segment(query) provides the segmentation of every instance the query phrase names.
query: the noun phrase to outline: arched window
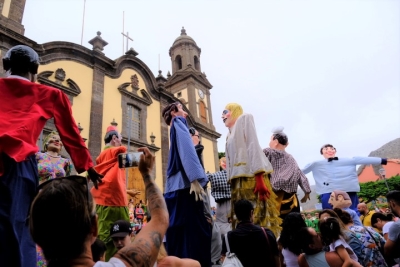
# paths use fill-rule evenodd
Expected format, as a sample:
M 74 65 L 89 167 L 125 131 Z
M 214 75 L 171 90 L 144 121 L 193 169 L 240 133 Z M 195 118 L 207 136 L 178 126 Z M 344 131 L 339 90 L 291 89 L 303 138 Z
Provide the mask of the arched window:
M 200 101 L 199 104 L 199 108 L 200 118 L 202 122 L 207 123 L 207 112 L 205 104 L 203 101 Z
M 182 69 L 182 59 L 180 55 L 177 55 L 175 59 L 175 64 L 176 70 L 178 70 Z
M 196 70 L 200 71 L 200 64 L 199 60 L 197 56 L 194 56 L 194 66 Z

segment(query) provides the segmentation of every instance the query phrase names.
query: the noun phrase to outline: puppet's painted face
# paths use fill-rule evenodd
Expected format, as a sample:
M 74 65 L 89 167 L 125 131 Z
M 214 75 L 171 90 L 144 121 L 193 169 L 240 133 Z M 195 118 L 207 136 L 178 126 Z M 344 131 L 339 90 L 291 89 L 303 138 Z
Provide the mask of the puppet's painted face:
M 336 151 L 337 150 L 333 147 L 325 147 L 322 149 L 322 153 L 323 157 L 327 159 L 328 158 L 335 157 Z
M 222 119 L 224 123 L 227 128 L 230 128 L 235 124 L 236 120 L 237 119 L 232 118 L 232 113 L 231 111 L 227 109 L 222 112 Z
M 62 143 L 59 135 L 53 134 L 49 139 L 47 145 L 47 150 L 53 150 L 60 151 L 62 147 Z
M 183 110 L 183 108 L 182 104 L 179 104 L 175 107 L 177 107 L 178 111 L 173 111 L 171 112 L 172 116 L 176 117 L 179 116 L 186 118 L 188 114 Z

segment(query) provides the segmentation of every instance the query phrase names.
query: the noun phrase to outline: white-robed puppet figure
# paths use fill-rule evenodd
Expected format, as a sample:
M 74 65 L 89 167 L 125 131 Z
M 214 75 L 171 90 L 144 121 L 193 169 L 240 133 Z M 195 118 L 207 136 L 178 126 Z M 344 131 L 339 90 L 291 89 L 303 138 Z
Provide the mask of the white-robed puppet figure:
M 232 228 L 235 229 L 237 222 L 236 218 L 233 213 L 234 209 L 233 207 L 237 200 L 242 199 L 246 199 L 253 203 L 254 209 L 253 223 L 263 227 L 267 227 L 273 231 L 276 236 L 279 235 L 281 219 L 279 217 L 279 211 L 277 207 L 276 195 L 272 190 L 268 176 L 272 171 L 272 167 L 259 144 L 256 132 L 253 116 L 250 114 L 244 114 L 241 105 L 234 103 L 229 103 L 221 115 L 225 126 L 229 128 L 226 144 L 226 166 L 227 176 L 231 186 L 231 197 L 232 209 L 231 207 Z

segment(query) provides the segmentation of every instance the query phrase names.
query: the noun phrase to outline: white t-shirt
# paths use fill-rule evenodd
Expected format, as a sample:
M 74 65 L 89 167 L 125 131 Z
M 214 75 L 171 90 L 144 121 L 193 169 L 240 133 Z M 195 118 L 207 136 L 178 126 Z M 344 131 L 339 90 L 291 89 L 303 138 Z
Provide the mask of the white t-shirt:
M 330 247 L 330 251 L 336 251 L 336 248 L 340 246 L 342 246 L 348 251 L 350 258 L 358 262 L 358 258 L 357 256 L 352 249 L 344 239 L 340 238 L 339 239 L 332 243 L 329 247 Z
M 126 266 L 120 259 L 113 257 L 107 262 L 99 261 L 95 263 L 94 267 L 126 267 Z
M 383 227 L 382 230 L 382 234 L 384 235 L 389 232 L 389 229 L 394 222 L 395 221 L 389 221 L 391 222 L 387 222 Z

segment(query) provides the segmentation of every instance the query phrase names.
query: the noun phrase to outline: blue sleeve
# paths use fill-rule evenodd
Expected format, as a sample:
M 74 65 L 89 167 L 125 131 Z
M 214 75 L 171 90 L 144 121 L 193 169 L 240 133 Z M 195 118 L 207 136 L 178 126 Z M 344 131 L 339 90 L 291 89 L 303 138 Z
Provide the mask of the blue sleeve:
M 354 156 L 353 161 L 355 165 L 360 165 L 362 164 L 367 165 L 378 165 L 383 163 L 382 158 L 374 157 L 355 157 Z
M 195 180 L 199 180 L 199 181 L 203 187 L 208 180 L 206 174 L 200 163 L 187 127 L 181 120 L 175 119 L 173 123 L 173 127 L 175 128 L 176 134 L 176 139 L 178 152 L 181 163 L 185 173 L 187 176 L 190 182 L 192 182 Z
M 313 169 L 313 167 L 314 163 L 311 163 L 307 165 L 302 169 L 302 171 L 305 175 L 306 174 L 312 171 Z

